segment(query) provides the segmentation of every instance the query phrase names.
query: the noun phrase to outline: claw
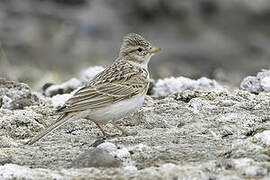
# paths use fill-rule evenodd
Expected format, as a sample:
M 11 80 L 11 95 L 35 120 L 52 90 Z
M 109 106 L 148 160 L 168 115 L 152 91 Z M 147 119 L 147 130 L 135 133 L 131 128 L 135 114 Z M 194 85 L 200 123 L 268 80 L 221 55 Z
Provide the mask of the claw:
M 114 138 L 115 137 L 119 135 L 117 134 L 110 134 L 107 133 L 103 134 L 106 139 Z
M 120 127 L 120 126 L 113 122 L 110 122 L 111 124 L 122 132 L 121 136 L 128 136 L 131 134 L 129 133 L 124 129 Z

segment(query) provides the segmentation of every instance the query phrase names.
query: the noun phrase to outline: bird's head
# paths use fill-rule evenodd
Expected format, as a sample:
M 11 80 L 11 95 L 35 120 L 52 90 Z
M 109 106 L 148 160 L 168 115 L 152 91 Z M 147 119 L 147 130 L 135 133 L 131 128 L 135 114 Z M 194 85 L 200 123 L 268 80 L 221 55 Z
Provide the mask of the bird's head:
M 150 42 L 145 39 L 140 35 L 133 33 L 129 33 L 124 37 L 123 42 L 121 46 L 120 52 L 119 57 L 120 55 L 120 59 L 123 59 L 134 62 L 134 63 L 139 64 L 147 65 L 152 55 L 153 55 L 157 52 L 160 51 L 160 48 L 156 48 L 151 46 Z

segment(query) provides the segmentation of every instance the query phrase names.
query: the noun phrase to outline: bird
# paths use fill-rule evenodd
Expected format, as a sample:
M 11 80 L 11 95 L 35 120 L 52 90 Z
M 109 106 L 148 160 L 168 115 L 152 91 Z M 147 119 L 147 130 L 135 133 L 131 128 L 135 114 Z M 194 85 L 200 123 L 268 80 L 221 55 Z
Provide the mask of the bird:
M 148 65 L 150 58 L 157 52 L 162 49 L 155 47 L 141 35 L 134 33 L 130 33 L 125 35 L 123 39 L 118 58 L 115 59 L 111 66 L 106 68 L 83 86 L 76 91 L 70 99 L 66 101 L 62 107 L 56 110 L 56 114 L 60 116 L 50 125 L 33 138 L 26 142 L 27 146 L 33 144 L 46 135 L 57 129 L 68 121 L 72 121 L 79 118 L 85 118 L 95 123 L 102 133 L 105 139 L 114 136 L 105 132 L 102 126 L 108 123 L 110 123 L 122 132 L 122 135 L 130 135 L 127 131 L 114 122 L 124 117 L 128 114 L 135 111 L 142 106 L 148 89 L 150 80 L 149 76 Z

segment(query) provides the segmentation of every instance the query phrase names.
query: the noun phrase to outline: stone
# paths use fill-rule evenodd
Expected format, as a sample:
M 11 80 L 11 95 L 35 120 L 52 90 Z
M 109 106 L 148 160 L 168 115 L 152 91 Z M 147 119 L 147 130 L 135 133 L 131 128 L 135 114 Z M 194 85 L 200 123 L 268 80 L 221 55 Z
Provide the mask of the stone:
M 32 92 L 30 88 L 27 84 L 10 81 L 6 79 L 2 78 L 0 78 L 0 108 L 8 109 L 12 110 L 19 109 L 23 109 L 28 106 L 35 105 L 39 103 L 39 99 L 37 95 Z
M 270 70 L 263 70 L 260 72 L 258 72 L 256 76 L 249 76 L 243 79 L 240 85 L 240 89 L 248 91 L 252 93 L 257 93 L 257 94 L 264 91 L 270 91 Z
M 203 77 L 197 80 L 190 79 L 185 77 L 180 77 L 174 78 L 176 77 L 169 77 L 171 78 L 160 79 L 156 82 L 153 88 L 153 96 L 156 97 L 163 97 L 167 96 L 176 92 L 181 92 L 185 90 L 224 90 L 225 88 L 217 82 L 214 80 L 209 79 L 205 77 Z
M 39 96 L 42 103 L 26 107 L 22 110 L 0 109 L 0 141 L 1 145 L 0 152 L 0 179 L 13 177 L 15 178 L 36 179 L 41 176 L 45 179 L 77 179 L 81 178 L 92 179 L 159 179 L 183 178 L 194 179 L 239 179 L 251 176 L 266 179 L 270 177 L 268 170 L 270 166 L 269 158 L 269 121 L 270 113 L 269 109 L 270 93 L 266 91 L 255 94 L 239 89 L 220 90 L 216 89 L 208 90 L 192 90 L 176 92 L 162 98 L 147 96 L 142 108 L 117 121 L 118 124 L 129 132 L 138 132 L 129 136 L 117 136 L 113 138 L 103 139 L 96 125 L 87 119 L 76 119 L 67 123 L 31 146 L 21 144 L 28 140 L 54 121 L 58 117 L 54 114 L 55 109 L 52 105 L 50 97 Z M 118 133 L 117 129 L 110 124 L 103 125 L 104 130 L 111 134 Z
M 119 167 L 121 164 L 119 160 L 118 160 L 114 157 L 107 151 L 101 148 L 93 148 L 83 153 L 77 158 L 72 162 L 72 167 L 75 168 L 97 167 Z

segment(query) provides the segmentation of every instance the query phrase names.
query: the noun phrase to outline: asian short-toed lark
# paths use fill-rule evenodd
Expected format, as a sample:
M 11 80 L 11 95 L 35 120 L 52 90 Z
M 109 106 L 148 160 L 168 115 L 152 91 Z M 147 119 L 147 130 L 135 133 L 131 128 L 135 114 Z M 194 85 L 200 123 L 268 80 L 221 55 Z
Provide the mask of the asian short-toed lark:
M 25 144 L 33 144 L 47 134 L 56 129 L 68 121 L 71 121 L 78 118 L 85 118 L 94 122 L 102 132 L 105 137 L 111 136 L 103 130 L 102 125 L 110 123 L 124 133 L 123 134 L 128 135 L 127 131 L 126 131 L 116 124 L 115 121 L 134 111 L 142 106 L 149 84 L 149 80 L 148 63 L 152 55 L 160 50 L 160 48 L 155 48 L 146 40 L 141 36 L 134 33 L 130 33 L 125 36 L 123 40 L 118 58 L 114 61 L 112 65 L 97 75 L 83 87 L 78 90 L 65 104 L 64 106 L 57 110 L 57 112 L 60 116 L 53 124 Z

